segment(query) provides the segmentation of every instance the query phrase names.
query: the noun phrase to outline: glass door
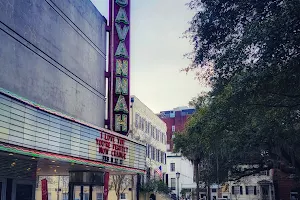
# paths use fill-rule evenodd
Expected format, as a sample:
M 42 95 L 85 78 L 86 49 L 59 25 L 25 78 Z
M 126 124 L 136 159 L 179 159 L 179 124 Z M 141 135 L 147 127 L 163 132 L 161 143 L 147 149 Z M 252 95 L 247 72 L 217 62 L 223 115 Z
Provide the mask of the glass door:
M 91 200 L 89 199 L 90 193 L 90 187 L 88 186 L 79 186 L 75 185 L 74 187 L 73 194 L 73 200 Z
M 72 200 L 81 200 L 80 195 L 81 197 L 81 186 L 74 186 L 73 198 L 75 198 Z
M 34 200 L 35 198 L 35 185 L 34 181 L 28 181 L 16 180 L 12 180 L 12 195 L 11 199 L 14 200 Z M 8 187 L 10 187 L 9 185 Z
M 92 193 L 93 193 L 92 196 L 92 200 L 103 200 L 104 194 L 103 196 L 104 191 L 104 187 L 102 186 L 93 186 Z
M 16 200 L 32 200 L 33 198 L 33 185 L 21 184 L 17 184 L 16 187 Z

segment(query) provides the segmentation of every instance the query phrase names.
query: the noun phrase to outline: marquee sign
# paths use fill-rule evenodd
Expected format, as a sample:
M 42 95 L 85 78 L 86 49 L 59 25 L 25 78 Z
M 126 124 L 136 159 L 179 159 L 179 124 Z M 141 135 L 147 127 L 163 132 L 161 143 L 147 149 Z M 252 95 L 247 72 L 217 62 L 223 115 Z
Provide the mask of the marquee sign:
M 11 93 L 0 88 L 0 112 L 1 121 L 6 122 L 1 124 L 0 131 L 0 151 L 6 151 L 33 157 L 61 160 L 65 162 L 69 162 L 100 167 L 108 169 L 134 171 L 144 171 L 146 160 L 146 147 L 132 140 L 125 136 L 120 135 L 112 131 L 92 125 L 63 114 L 54 110 L 47 108 Z
M 103 155 L 103 161 L 106 162 L 110 162 L 119 165 L 123 165 L 123 163 L 126 158 L 129 149 L 127 145 L 127 141 L 124 139 L 104 132 L 100 132 L 100 137 L 96 138 L 96 142 L 98 150 L 98 154 L 99 153 Z
M 109 87 L 110 93 L 109 112 L 109 119 L 110 129 L 123 135 L 127 135 L 129 127 L 129 106 L 130 94 L 129 90 L 130 70 L 130 61 L 129 63 L 130 52 L 130 0 L 111 0 L 110 11 L 110 24 L 111 28 L 110 37 L 110 52 L 109 60 L 110 80 Z

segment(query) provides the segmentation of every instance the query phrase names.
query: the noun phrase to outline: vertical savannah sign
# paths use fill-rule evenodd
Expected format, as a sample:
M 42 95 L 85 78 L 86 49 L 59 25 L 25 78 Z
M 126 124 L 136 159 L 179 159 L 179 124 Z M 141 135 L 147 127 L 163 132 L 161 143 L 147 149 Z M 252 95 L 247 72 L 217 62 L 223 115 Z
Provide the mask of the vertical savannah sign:
M 129 60 L 130 54 L 130 0 L 110 0 L 110 39 L 109 70 L 110 74 L 109 89 L 110 96 L 109 107 L 109 123 L 110 129 L 123 135 L 127 135 L 129 127 L 129 111 L 130 95 L 129 91 L 130 69 L 130 64 Z

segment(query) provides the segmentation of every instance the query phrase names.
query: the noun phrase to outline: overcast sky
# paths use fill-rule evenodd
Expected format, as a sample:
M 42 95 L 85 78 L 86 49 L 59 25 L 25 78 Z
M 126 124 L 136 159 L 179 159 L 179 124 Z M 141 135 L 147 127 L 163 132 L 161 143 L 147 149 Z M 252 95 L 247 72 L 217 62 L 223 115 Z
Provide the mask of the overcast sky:
M 188 22 L 192 19 L 193 13 L 185 4 L 190 0 L 131 0 L 131 53 L 130 57 L 131 67 L 131 94 L 136 96 L 152 110 L 157 113 L 164 110 L 170 110 L 176 107 L 188 105 L 189 100 L 205 89 L 194 79 L 194 74 L 191 73 L 187 75 L 179 70 L 189 65 L 190 61 L 182 56 L 186 53 L 190 52 L 192 48 L 188 40 L 181 38 L 184 31 L 189 27 Z M 108 19 L 108 0 L 91 0 L 100 12 L 103 15 Z

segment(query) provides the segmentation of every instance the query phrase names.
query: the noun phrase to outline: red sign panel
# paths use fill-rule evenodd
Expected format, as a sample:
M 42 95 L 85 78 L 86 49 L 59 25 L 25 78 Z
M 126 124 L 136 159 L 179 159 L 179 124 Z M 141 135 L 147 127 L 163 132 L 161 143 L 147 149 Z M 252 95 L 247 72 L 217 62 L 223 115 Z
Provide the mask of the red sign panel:
M 42 200 L 48 200 L 48 186 L 47 181 L 48 180 L 45 179 L 41 180 L 42 186 L 41 190 L 42 192 Z
M 110 19 L 111 32 L 110 33 L 110 50 L 109 63 L 110 77 L 109 90 L 110 88 L 109 117 L 110 129 L 121 134 L 126 135 L 128 134 L 129 126 L 129 115 L 130 93 L 130 86 L 129 82 L 130 78 L 130 64 L 129 60 L 130 54 L 130 0 L 111 0 Z
M 106 172 L 104 176 L 104 193 L 103 197 L 105 197 L 102 199 L 107 200 L 108 198 L 109 184 L 109 172 Z

